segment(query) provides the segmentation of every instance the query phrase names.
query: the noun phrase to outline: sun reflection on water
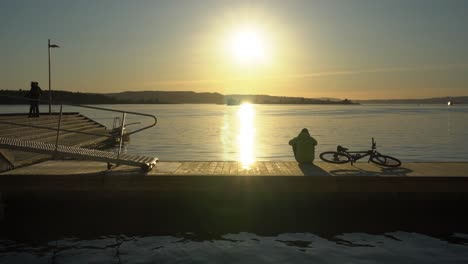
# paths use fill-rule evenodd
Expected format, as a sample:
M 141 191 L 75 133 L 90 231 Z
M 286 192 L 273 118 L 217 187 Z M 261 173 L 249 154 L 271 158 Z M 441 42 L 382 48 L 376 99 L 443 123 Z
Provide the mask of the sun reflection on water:
M 254 147 L 255 137 L 255 124 L 254 120 L 255 118 L 255 110 L 252 104 L 248 103 L 243 103 L 239 108 L 237 115 L 239 119 L 239 133 L 238 137 L 239 157 L 243 169 L 250 169 L 250 167 L 255 161 Z

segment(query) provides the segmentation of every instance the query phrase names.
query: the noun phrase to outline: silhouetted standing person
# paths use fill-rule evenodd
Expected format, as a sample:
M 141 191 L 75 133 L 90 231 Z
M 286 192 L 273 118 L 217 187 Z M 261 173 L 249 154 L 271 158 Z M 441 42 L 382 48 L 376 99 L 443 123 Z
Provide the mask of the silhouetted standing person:
M 39 100 L 42 94 L 42 91 L 38 84 L 38 82 L 31 82 L 31 86 L 30 90 L 26 96 L 30 98 L 30 104 L 29 117 L 39 117 Z
M 303 128 L 299 135 L 288 142 L 292 146 L 295 158 L 298 163 L 312 163 L 315 157 L 315 146 L 317 145 L 317 141 L 311 136 L 306 128 Z

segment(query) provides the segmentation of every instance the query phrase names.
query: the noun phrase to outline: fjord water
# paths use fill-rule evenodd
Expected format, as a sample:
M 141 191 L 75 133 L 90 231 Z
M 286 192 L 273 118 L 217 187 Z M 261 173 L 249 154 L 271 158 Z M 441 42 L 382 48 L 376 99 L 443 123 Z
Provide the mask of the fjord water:
M 287 142 L 306 126 L 319 143 L 316 153 L 335 149 L 338 144 L 353 149 L 365 150 L 369 148 L 371 137 L 376 137 L 379 152 L 400 158 L 403 162 L 418 161 L 468 161 L 468 106 L 460 105 L 449 107 L 445 105 L 260 105 L 240 106 L 211 105 L 101 105 L 101 107 L 152 114 L 158 117 L 158 124 L 153 128 L 131 136 L 131 141 L 126 147 L 127 153 L 157 156 L 162 161 L 198 160 L 202 161 L 237 160 L 252 162 L 256 160 L 294 160 Z M 459 233 L 440 235 L 413 233 L 409 230 L 377 234 L 362 233 L 361 229 L 351 233 L 324 236 L 310 233 L 285 233 L 269 236 L 264 236 L 250 233 L 224 234 L 212 237 L 193 233 L 173 234 L 161 236 L 128 236 L 121 234 L 91 238 L 71 237 L 50 241 L 17 241 L 0 238 L 0 263 L 208 263 L 312 263 L 468 263 L 468 235 Z M 64 107 L 65 111 L 77 111 L 111 128 L 116 113 L 69 107 Z M 151 122 L 149 118 L 127 115 L 127 123 L 141 122 L 141 124 L 129 125 L 127 130 L 131 131 Z M 0 106 L 1 113 L 26 112 L 28 106 Z
M 218 105 L 163 104 L 159 105 L 99 105 L 100 107 L 145 113 L 154 115 L 159 119 L 156 126 L 131 136 L 131 141 L 126 147 L 127 153 L 156 156 L 162 161 L 224 161 L 247 160 L 253 161 L 294 160 L 288 141 L 297 135 L 302 128 L 306 127 L 319 143 L 316 149 L 316 153 L 335 149 L 338 144 L 353 150 L 368 150 L 371 145 L 371 137 L 376 138 L 378 150 L 382 153 L 400 158 L 403 162 L 426 161 L 468 161 L 468 105 L 271 105 L 240 105 L 236 106 Z M 64 106 L 64 111 L 77 111 L 111 128 L 114 117 L 121 116 L 117 113 Z M 151 118 L 132 115 L 127 115 L 126 123 L 141 123 L 127 126 L 130 131 L 151 123 Z M 27 106 L 1 106 L 1 113 L 16 112 L 27 112 Z M 47 111 L 46 106 L 42 106 L 40 111 Z
M 114 105 L 102 107 L 154 114 L 158 119 L 157 126 L 132 136 L 131 141 L 126 149 L 128 153 L 156 156 L 162 161 L 222 161 L 243 160 L 258 161 L 279 160 L 294 160 L 288 141 L 297 135 L 302 128 L 306 127 L 319 143 L 315 153 L 335 149 L 338 144 L 354 150 L 368 150 L 371 145 L 371 137 L 376 138 L 378 150 L 382 153 L 400 158 L 403 162 L 418 161 L 468 161 L 468 105 L 449 106 L 445 105 L 249 105 L 230 106 L 222 105 Z M 110 113 L 84 109 L 65 109 L 78 111 L 112 128 L 114 113 Z M 127 123 L 140 122 L 147 125 L 151 120 L 137 116 L 127 115 Z M 129 131 L 142 126 L 129 125 Z

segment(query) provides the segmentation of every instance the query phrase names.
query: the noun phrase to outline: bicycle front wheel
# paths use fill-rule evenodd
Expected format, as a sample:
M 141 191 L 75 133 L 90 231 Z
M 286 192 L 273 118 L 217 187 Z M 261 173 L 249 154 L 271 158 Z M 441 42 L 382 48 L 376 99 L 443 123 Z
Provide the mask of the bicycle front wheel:
M 328 151 L 330 152 L 324 152 L 320 154 L 320 157 L 323 161 L 336 164 L 342 164 L 346 163 L 350 161 L 350 157 L 348 155 L 338 152 Z
M 372 156 L 370 160 L 372 162 L 378 165 L 384 166 L 387 167 L 397 167 L 401 165 L 401 161 L 396 158 L 390 156 L 378 154 L 379 155 Z

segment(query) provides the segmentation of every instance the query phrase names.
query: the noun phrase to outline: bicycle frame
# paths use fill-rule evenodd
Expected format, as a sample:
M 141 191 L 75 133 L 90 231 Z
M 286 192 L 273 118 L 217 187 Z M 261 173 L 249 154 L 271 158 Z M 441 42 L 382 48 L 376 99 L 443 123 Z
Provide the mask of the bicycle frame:
M 397 167 L 402 164 L 400 160 L 391 156 L 381 154 L 377 151 L 376 147 L 376 143 L 373 137 L 372 140 L 372 145 L 370 150 L 364 151 L 350 151 L 346 148 L 339 145 L 335 151 L 326 151 L 321 153 L 320 157 L 323 161 L 335 164 L 344 164 L 349 162 L 352 164 L 361 159 L 369 156 L 368 163 L 371 162 L 380 166 L 389 167 Z
M 350 157 L 350 160 L 351 164 L 365 157 L 369 156 L 369 158 L 368 163 L 374 154 L 374 152 L 372 151 L 341 151 L 339 152 L 345 154 Z
M 351 164 L 365 157 L 369 156 L 368 162 L 370 162 L 370 159 L 377 154 L 379 154 L 376 149 L 376 143 L 373 137 L 372 140 L 372 145 L 371 150 L 363 151 L 348 151 L 348 149 L 341 146 L 337 146 L 337 152 L 343 153 L 343 154 L 347 155 L 350 159 Z

